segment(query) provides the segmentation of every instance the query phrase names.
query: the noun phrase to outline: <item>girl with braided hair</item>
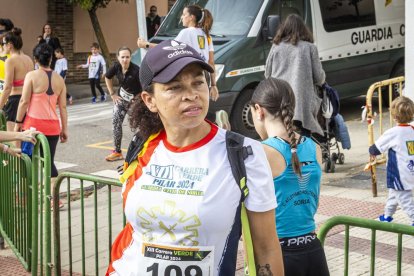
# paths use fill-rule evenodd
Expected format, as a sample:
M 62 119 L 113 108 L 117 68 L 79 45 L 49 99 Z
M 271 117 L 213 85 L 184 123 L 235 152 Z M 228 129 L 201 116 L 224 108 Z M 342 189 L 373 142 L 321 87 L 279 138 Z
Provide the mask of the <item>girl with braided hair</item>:
M 182 42 L 194 48 L 199 53 L 203 60 L 209 64 L 213 68 L 215 68 L 214 59 L 214 53 L 213 42 L 210 33 L 213 23 L 213 18 L 210 11 L 197 5 L 188 5 L 183 10 L 181 17 L 181 21 L 184 27 L 174 40 Z M 214 71 L 211 75 L 210 94 L 211 100 L 216 101 L 219 96 L 218 90 L 216 84 L 215 74 Z M 138 38 L 137 44 L 138 48 L 152 48 L 156 46 L 156 43 L 150 43 L 142 38 Z
M 285 275 L 314 275 L 322 276 L 329 275 L 325 254 L 315 232 L 316 226 L 314 217 L 316 213 L 319 201 L 321 177 L 321 166 L 322 160 L 320 147 L 310 138 L 301 136 L 294 131 L 293 120 L 295 105 L 295 96 L 289 83 L 281 79 L 269 78 L 260 82 L 253 94 L 251 101 L 251 109 L 255 128 L 263 141 L 263 146 L 271 168 L 278 205 L 275 214 L 277 231 L 283 254 Z

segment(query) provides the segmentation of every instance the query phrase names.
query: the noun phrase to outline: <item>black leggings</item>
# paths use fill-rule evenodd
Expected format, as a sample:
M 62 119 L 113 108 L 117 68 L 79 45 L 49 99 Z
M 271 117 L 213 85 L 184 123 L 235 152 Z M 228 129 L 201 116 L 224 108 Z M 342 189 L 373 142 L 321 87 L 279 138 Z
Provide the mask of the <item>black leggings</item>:
M 128 110 L 129 106 L 129 102 L 125 101 L 126 100 L 121 100 L 121 102 L 117 104 L 114 104 L 113 111 L 113 116 L 112 120 L 113 128 L 113 134 L 115 150 L 116 152 L 121 153 L 122 130 L 122 126 L 123 122 Z
M 56 151 L 57 144 L 59 140 L 60 135 L 57 135 L 53 136 L 46 136 L 47 139 L 49 144 L 51 159 L 51 177 L 56 177 L 58 176 L 58 172 L 56 167 L 54 163 L 54 158 Z M 43 156 L 43 153 L 40 154 Z
M 309 233 L 311 234 L 293 238 L 287 238 L 279 239 L 281 242 L 284 241 L 281 245 L 284 261 L 285 276 L 330 276 L 329 271 L 324 250 L 319 240 L 314 233 Z
M 99 91 L 102 96 L 105 95 L 105 94 L 100 84 L 100 79 L 90 78 L 89 80 L 92 94 L 94 98 L 95 97 L 96 98 L 97 94 L 96 96 L 95 85 L 96 87 Z

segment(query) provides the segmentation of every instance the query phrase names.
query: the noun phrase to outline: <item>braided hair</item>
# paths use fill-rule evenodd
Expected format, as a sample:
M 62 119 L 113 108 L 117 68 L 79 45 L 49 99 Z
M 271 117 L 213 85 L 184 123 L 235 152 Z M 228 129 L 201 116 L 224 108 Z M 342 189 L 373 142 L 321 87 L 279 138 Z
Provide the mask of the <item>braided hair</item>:
M 297 153 L 297 146 L 299 141 L 296 138 L 293 124 L 293 120 L 295 105 L 295 95 L 289 83 L 283 80 L 274 78 L 269 78 L 260 82 L 254 92 L 251 100 L 251 104 L 257 104 L 264 108 L 272 115 L 276 118 L 280 117 L 287 131 L 288 136 L 290 140 L 290 144 L 292 156 L 291 160 L 294 172 L 301 177 L 302 175 L 300 162 Z

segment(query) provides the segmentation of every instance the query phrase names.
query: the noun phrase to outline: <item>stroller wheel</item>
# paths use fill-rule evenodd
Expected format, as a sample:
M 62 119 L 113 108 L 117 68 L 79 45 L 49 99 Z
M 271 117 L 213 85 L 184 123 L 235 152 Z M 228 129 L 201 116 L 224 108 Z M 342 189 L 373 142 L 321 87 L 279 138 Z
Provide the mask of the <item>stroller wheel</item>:
M 324 171 L 327 173 L 331 173 L 335 172 L 335 161 L 333 161 L 330 157 L 329 160 L 328 158 L 324 164 Z
M 335 152 L 334 151 L 331 155 L 331 159 L 335 164 L 338 159 L 338 154 Z
M 338 158 L 338 163 L 340 164 L 344 164 L 345 158 L 344 154 L 343 153 L 339 153 Z

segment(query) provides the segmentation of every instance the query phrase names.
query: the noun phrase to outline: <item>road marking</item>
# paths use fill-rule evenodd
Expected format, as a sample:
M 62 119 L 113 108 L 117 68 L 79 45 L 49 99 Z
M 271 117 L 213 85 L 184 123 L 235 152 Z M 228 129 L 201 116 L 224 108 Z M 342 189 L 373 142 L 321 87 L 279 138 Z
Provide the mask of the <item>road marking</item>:
M 55 165 L 57 169 L 58 170 L 65 169 L 78 166 L 77 164 L 68 163 L 64 162 L 54 161 Z
M 88 123 L 100 120 L 107 119 L 112 117 L 113 109 L 113 102 L 107 102 L 105 103 L 99 103 L 95 104 L 87 103 L 79 104 L 68 107 L 68 124 L 70 125 L 82 123 Z
M 96 148 L 101 149 L 106 149 L 113 150 L 113 146 L 112 145 L 113 141 L 111 140 L 108 141 L 100 142 L 93 144 L 86 145 L 86 147 Z M 127 149 L 122 148 L 121 150 L 124 152 L 127 152 Z M 109 144 L 112 146 L 105 146 Z

